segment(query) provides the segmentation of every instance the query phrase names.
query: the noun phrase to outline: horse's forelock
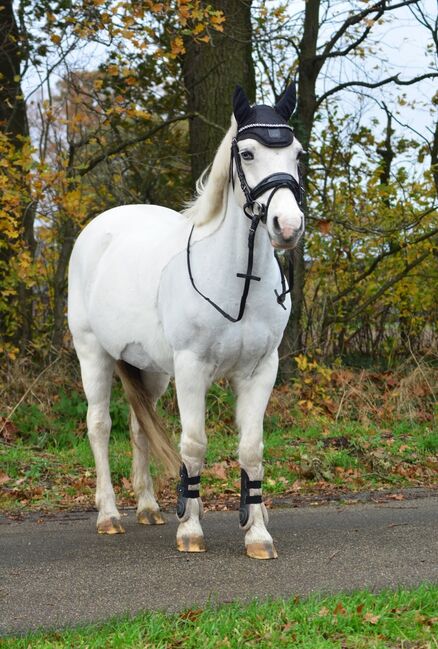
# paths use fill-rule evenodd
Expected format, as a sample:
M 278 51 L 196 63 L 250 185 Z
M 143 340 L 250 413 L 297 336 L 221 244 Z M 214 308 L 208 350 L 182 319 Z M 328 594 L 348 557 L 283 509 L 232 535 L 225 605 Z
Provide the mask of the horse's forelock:
M 224 137 L 216 153 L 211 167 L 206 169 L 201 175 L 196 184 L 196 194 L 193 200 L 189 202 L 183 212 L 195 225 L 201 225 L 210 221 L 214 218 L 219 215 L 224 205 L 224 199 L 226 192 L 228 183 L 230 159 L 231 142 L 236 133 L 237 125 L 233 115 L 230 128 Z

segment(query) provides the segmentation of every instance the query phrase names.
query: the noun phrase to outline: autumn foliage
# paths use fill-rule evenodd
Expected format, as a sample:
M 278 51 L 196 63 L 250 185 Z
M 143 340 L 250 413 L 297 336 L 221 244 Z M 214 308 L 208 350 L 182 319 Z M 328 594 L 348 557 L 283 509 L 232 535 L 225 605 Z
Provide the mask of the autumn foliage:
M 201 118 L 214 129 L 207 116 L 189 113 L 182 71 L 185 52 L 194 43 L 209 50 L 228 25 L 221 3 L 208 4 L 197 0 L 136 1 L 84 0 L 77 2 L 22 2 L 18 21 L 13 16 L 12 3 L 8 1 L 9 13 L 0 11 L 0 90 L 6 98 L 4 119 L 0 124 L 0 353 L 10 360 L 29 350 L 46 357 L 68 341 L 65 322 L 67 264 L 75 237 L 90 219 L 105 209 L 124 203 L 159 203 L 179 210 L 191 192 L 188 121 Z M 299 103 L 296 130 L 309 136 L 303 172 L 307 190 L 307 234 L 305 239 L 301 348 L 293 351 L 317 357 L 383 357 L 389 366 L 408 354 L 433 354 L 436 346 L 437 135 L 428 143 L 407 129 L 395 129 L 396 108 L 406 102 L 402 92 L 393 100 L 392 110 L 380 102 L 378 116 L 367 122 L 360 112 L 340 110 L 338 96 L 329 91 L 315 102 L 312 128 L 304 123 L 305 112 Z M 253 15 L 254 59 L 261 69 L 260 92 L 267 96 L 281 80 L 284 86 L 297 72 L 305 96 L 303 60 L 313 60 L 304 39 L 309 14 L 294 16 L 283 3 L 263 4 Z M 345 56 L 365 62 L 374 55 L 365 38 L 386 10 L 353 4 L 352 13 L 324 50 L 328 56 Z M 17 108 L 27 96 L 21 122 L 16 121 Z M 301 43 L 290 31 L 290 25 L 304 33 Z M 306 3 L 306 13 L 315 3 Z M 270 78 L 269 64 L 276 74 Z

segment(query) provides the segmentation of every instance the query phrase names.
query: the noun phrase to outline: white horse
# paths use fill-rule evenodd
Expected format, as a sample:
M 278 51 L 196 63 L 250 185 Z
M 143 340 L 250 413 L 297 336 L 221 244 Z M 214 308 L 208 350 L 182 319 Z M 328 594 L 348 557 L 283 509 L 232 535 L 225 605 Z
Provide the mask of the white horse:
M 177 546 L 180 551 L 199 552 L 205 550 L 199 482 L 207 443 L 205 431 L 205 395 L 213 381 L 228 376 L 237 396 L 236 419 L 239 430 L 239 461 L 242 469 L 241 526 L 245 531 L 246 554 L 260 559 L 277 557 L 273 541 L 266 527 L 268 516 L 261 499 L 264 413 L 277 375 L 278 347 L 289 316 L 290 302 L 273 248 L 294 248 L 303 231 L 303 214 L 300 208 L 298 158 L 301 148 L 287 122 L 295 106 L 295 89 L 291 85 L 275 107 L 250 106 L 242 88 L 236 88 L 231 126 L 220 145 L 206 181 L 199 183 L 197 196 L 183 214 L 155 205 L 129 205 L 110 209 L 93 220 L 78 237 L 70 260 L 68 316 L 88 405 L 87 424 L 97 472 L 96 500 L 98 533 L 123 533 L 110 474 L 108 447 L 111 424 L 109 408 L 112 377 L 116 365 L 130 403 L 130 424 L 133 454 L 132 484 L 138 502 L 137 520 L 145 525 L 165 523 L 155 498 L 149 468 L 150 451 L 169 470 L 182 460 L 179 483 Z M 179 459 L 158 420 L 154 406 L 174 375 L 182 429 Z M 248 238 L 250 226 L 253 233 L 253 266 Z

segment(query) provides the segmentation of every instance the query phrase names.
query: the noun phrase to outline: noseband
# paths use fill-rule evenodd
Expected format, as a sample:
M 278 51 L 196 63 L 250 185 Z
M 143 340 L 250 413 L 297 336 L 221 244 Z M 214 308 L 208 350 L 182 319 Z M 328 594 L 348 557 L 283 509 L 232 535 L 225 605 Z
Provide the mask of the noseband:
M 288 188 L 293 194 L 298 205 L 301 207 L 302 203 L 302 186 L 291 174 L 283 173 L 274 173 L 261 180 L 254 188 L 250 188 L 247 182 L 242 166 L 236 138 L 233 138 L 231 149 L 230 174 L 230 179 L 234 186 L 233 163 L 235 165 L 241 188 L 247 201 L 243 208 L 246 215 L 250 219 L 254 214 L 254 206 L 258 206 L 257 211 L 262 213 L 259 219 L 266 224 L 268 210 L 273 196 L 280 188 Z M 262 194 L 271 189 L 275 190 L 270 194 L 266 204 L 260 204 L 257 200 Z
M 251 222 L 248 235 L 248 259 L 246 273 L 237 273 L 237 277 L 245 279 L 245 281 L 237 317 L 231 316 L 198 289 L 193 278 L 190 259 L 190 247 L 194 226 L 192 227 L 187 244 L 187 267 L 190 280 L 194 290 L 223 316 L 231 322 L 237 322 L 241 320 L 244 314 L 251 281 L 260 281 L 261 278 L 252 274 L 254 245 L 255 235 L 259 222 L 266 223 L 268 211 L 272 198 L 279 189 L 286 188 L 292 192 L 298 205 L 302 206 L 303 191 L 300 173 L 299 182 L 289 173 L 274 173 L 263 179 L 253 188 L 249 188 L 242 166 L 236 138 L 233 138 L 231 148 L 230 171 L 230 180 L 234 186 L 233 162 L 235 165 L 241 188 L 245 196 L 246 202 L 242 209 Z M 276 251 L 274 251 L 274 256 L 279 266 L 282 289 L 280 294 L 275 290 L 277 303 L 285 310 L 284 303 L 286 296 L 291 290 L 293 282 L 293 269 L 289 258 L 289 289 L 286 289 L 286 282 L 283 270 Z M 272 190 L 266 203 L 261 203 L 256 200 L 268 190 Z

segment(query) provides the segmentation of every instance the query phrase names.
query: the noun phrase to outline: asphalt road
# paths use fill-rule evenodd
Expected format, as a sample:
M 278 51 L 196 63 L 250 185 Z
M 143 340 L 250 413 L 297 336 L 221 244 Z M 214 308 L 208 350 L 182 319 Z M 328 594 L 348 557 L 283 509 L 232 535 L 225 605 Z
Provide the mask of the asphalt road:
M 329 593 L 364 588 L 376 590 L 387 587 L 414 586 L 424 581 L 438 583 L 438 496 L 418 500 L 361 505 L 330 505 L 271 511 L 270 530 L 276 542 L 279 558 L 273 561 L 254 561 L 243 555 L 243 533 L 238 529 L 238 512 L 207 513 L 203 524 L 209 552 L 196 555 L 180 554 L 175 548 L 176 519 L 171 515 L 167 516 L 168 524 L 160 526 L 139 526 L 132 511 L 124 519 L 126 535 L 98 536 L 95 531 L 95 514 L 74 514 L 36 521 L 13 522 L 0 518 L 0 634 L 16 634 L 40 627 L 53 628 L 103 620 L 118 614 L 133 613 L 146 609 L 175 611 L 194 605 L 202 606 L 208 601 L 219 602 L 256 597 L 306 595 L 313 592 Z

